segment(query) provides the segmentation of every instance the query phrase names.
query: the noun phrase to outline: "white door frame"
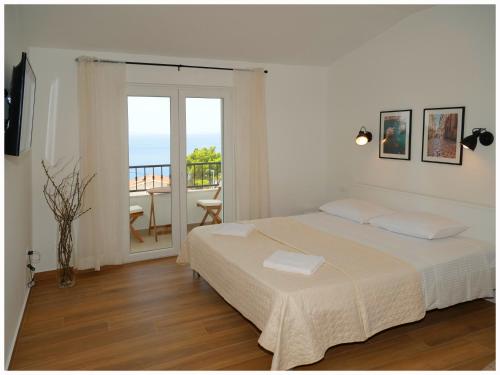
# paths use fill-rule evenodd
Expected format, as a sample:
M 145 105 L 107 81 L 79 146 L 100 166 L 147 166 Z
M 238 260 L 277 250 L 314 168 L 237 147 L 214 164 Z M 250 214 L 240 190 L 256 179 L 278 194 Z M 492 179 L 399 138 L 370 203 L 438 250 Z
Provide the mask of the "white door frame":
M 222 99 L 222 127 L 221 131 L 222 143 L 222 164 L 223 186 L 222 196 L 223 202 L 223 214 L 224 221 L 229 222 L 234 221 L 234 168 L 233 164 L 234 156 L 231 125 L 232 114 L 231 110 L 232 106 L 232 89 L 224 87 L 190 86 L 179 86 L 179 112 L 181 141 L 180 144 L 180 189 L 183 195 L 180 207 L 181 237 L 181 241 L 185 240 L 187 236 L 187 193 L 186 158 L 186 98 L 217 98 Z
M 130 253 L 130 247 L 125 249 L 126 253 L 125 260 L 126 263 L 171 256 L 173 256 L 179 253 L 181 241 L 179 228 L 181 228 L 180 221 L 180 186 L 177 182 L 179 179 L 179 158 L 180 154 L 179 145 L 179 101 L 178 89 L 164 85 L 140 84 L 128 84 L 127 91 L 127 96 L 166 97 L 170 97 L 170 144 L 171 184 L 171 211 L 172 247 L 165 249 L 158 249 L 136 253 Z
M 170 155 L 172 181 L 171 206 L 172 230 L 172 247 L 167 249 L 160 249 L 131 254 L 130 247 L 126 249 L 125 263 L 177 255 L 180 251 L 181 244 L 187 237 L 187 206 L 186 165 L 186 110 L 185 101 L 186 97 L 203 98 L 220 98 L 223 102 L 222 114 L 223 118 L 222 131 L 222 161 L 224 221 L 231 222 L 235 219 L 234 170 L 234 153 L 233 136 L 231 124 L 232 116 L 232 89 L 228 87 L 195 86 L 140 83 L 128 83 L 127 96 L 153 96 L 170 97 Z

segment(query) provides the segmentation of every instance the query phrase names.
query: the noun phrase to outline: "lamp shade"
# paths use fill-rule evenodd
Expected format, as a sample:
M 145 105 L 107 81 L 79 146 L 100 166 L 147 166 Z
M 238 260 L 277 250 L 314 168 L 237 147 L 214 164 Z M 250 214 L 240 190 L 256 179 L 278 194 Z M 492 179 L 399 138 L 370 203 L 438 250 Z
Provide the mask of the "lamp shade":
M 464 138 L 461 143 L 464 147 L 473 151 L 474 151 L 477 145 L 477 135 L 473 134 Z
M 494 136 L 491 132 L 485 131 L 479 135 L 479 139 L 480 143 L 484 146 L 488 146 L 492 144 L 494 140 Z
M 365 127 L 362 127 L 357 135 L 355 140 L 357 145 L 364 145 L 368 143 L 372 140 L 372 133 L 368 131 L 367 131 Z
M 494 135 L 490 132 L 489 132 L 484 128 L 474 128 L 471 133 L 473 134 L 466 137 L 460 142 L 464 147 L 473 151 L 476 149 L 478 137 L 481 144 L 485 146 L 488 146 L 492 144 L 494 140 Z

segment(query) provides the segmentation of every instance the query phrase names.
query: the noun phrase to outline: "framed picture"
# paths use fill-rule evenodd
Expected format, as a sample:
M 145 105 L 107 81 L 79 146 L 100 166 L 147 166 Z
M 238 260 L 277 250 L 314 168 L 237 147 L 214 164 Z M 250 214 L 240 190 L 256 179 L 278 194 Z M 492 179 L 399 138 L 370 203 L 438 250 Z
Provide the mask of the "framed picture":
M 460 143 L 463 138 L 464 123 L 465 107 L 449 107 L 447 108 L 425 108 L 423 114 L 423 128 L 422 151 L 422 162 L 428 162 L 441 163 L 458 165 L 462 165 L 462 148 Z
M 396 111 L 384 111 L 380 112 L 380 121 L 379 154 L 379 158 L 410 160 L 411 154 L 411 132 L 412 110 L 398 110 Z

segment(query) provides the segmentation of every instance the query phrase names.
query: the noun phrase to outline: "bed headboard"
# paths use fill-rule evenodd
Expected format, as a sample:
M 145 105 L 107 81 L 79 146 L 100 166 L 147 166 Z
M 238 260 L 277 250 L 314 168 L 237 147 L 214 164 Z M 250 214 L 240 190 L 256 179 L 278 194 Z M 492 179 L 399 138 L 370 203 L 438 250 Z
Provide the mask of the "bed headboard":
M 362 199 L 378 203 L 392 209 L 412 211 L 419 211 L 437 214 L 457 220 L 471 227 L 462 234 L 468 237 L 482 240 L 492 244 L 495 244 L 495 208 L 487 206 L 447 199 L 416 193 L 403 191 L 371 185 L 358 183 L 353 185 L 350 191 L 350 196 L 355 198 Z

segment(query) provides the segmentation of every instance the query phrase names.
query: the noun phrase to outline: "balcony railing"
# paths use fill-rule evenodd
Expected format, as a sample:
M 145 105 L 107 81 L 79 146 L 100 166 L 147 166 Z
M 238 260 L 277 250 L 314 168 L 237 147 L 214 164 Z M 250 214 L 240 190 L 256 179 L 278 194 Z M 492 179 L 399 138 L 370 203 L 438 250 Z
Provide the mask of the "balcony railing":
M 143 165 L 129 166 L 129 192 L 135 192 L 144 191 L 151 188 L 170 186 L 171 182 L 171 164 L 155 164 L 153 165 Z M 202 162 L 198 163 L 186 163 L 187 188 L 194 189 L 200 189 L 218 186 L 221 180 L 222 173 L 221 170 L 221 162 Z

